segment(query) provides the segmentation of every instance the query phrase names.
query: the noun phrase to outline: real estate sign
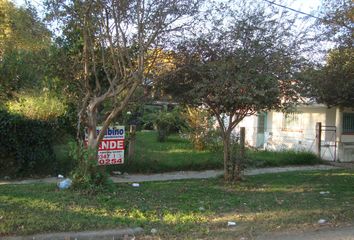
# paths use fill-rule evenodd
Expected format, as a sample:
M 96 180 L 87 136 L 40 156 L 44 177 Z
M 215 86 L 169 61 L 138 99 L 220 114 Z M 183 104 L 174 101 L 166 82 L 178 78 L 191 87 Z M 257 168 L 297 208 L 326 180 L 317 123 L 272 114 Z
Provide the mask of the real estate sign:
M 115 127 L 110 127 L 107 129 L 103 139 L 102 140 L 99 145 L 98 154 L 98 165 L 105 165 L 124 164 L 124 148 L 125 130 L 124 126 L 117 126 Z M 96 129 L 98 135 L 103 127 L 98 126 Z M 85 134 L 85 139 L 87 142 L 87 134 Z

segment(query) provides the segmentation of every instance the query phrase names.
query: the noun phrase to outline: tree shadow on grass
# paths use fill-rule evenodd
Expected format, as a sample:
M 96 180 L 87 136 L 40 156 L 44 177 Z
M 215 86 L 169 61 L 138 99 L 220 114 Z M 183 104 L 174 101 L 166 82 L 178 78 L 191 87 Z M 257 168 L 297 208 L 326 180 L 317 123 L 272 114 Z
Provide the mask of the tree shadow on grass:
M 201 180 L 189 180 L 165 182 L 144 183 L 138 188 L 132 188 L 130 184 L 122 184 L 116 185 L 115 193 L 103 194 L 95 196 L 87 196 L 68 191 L 57 191 L 55 185 L 42 184 L 21 186 L 0 186 L 1 196 L 0 213 L 3 217 L 1 234 L 27 234 L 43 232 L 70 231 L 76 231 L 140 226 L 148 230 L 153 227 L 159 229 L 161 236 L 168 238 L 183 238 L 182 236 L 206 237 L 224 230 L 229 231 L 230 229 L 226 227 L 227 221 L 236 221 L 244 227 L 244 232 L 253 231 L 252 226 L 258 229 L 275 228 L 279 225 L 284 226 L 312 224 L 321 217 L 336 221 L 348 221 L 354 218 L 354 206 L 352 202 L 354 195 L 350 187 L 354 182 L 354 171 L 329 171 L 325 172 L 315 172 L 268 174 L 248 178 L 245 182 L 234 185 L 224 183 L 221 179 Z M 318 190 L 329 190 L 329 195 L 320 195 Z M 230 231 L 232 236 L 243 233 Z

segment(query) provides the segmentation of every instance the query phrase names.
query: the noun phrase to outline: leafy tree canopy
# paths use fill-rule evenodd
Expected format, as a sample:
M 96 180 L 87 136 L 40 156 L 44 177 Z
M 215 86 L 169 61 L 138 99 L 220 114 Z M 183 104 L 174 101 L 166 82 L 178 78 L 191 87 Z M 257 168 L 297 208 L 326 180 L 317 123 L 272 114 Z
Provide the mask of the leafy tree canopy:
M 352 0 L 322 0 L 322 4 L 320 10 L 320 16 L 321 20 L 318 21 L 318 26 L 320 26 L 322 35 L 325 38 L 333 41 L 339 45 L 343 45 L 351 47 L 353 46 L 353 42 L 354 32 L 353 30 L 354 26 L 353 22 L 354 20 L 354 5 Z
M 46 76 L 46 62 L 48 58 L 48 52 L 51 42 L 51 36 L 50 32 L 37 16 L 35 9 L 30 6 L 26 8 L 17 7 L 12 3 L 7 0 L 2 0 L 0 3 L 0 102 L 10 98 L 20 90 L 24 90 L 28 88 L 33 89 L 39 86 Z
M 176 66 L 169 74 L 165 74 L 162 81 L 162 88 L 186 104 L 202 105 L 208 109 L 217 119 L 222 132 L 224 143 L 224 155 L 225 177 L 228 181 L 233 179 L 232 166 L 230 158 L 230 136 L 232 131 L 244 117 L 255 114 L 260 111 L 264 111 L 272 109 L 284 109 L 295 103 L 299 96 L 296 90 L 297 85 L 293 77 L 295 72 L 299 71 L 301 67 L 300 47 L 305 38 L 300 34 L 296 34 L 293 30 L 293 21 L 284 13 L 270 11 L 261 5 L 243 5 L 242 11 L 230 11 L 227 17 L 228 21 L 223 25 L 221 21 L 217 20 L 214 27 L 208 32 L 202 34 L 196 39 L 185 42 L 178 47 L 175 52 Z M 226 120 L 223 116 L 227 116 Z
M 317 23 L 321 30 L 320 34 L 324 40 L 334 42 L 334 48 L 328 51 L 325 64 L 321 66 L 312 67 L 303 73 L 304 84 L 307 85 L 308 92 L 308 96 L 314 98 L 317 102 L 326 104 L 329 106 L 333 106 L 354 107 L 354 47 L 353 49 L 354 5 L 352 0 L 323 0 L 320 14 L 321 20 Z
M 34 8 L 30 6 L 27 8 L 20 7 L 16 7 L 14 4 L 7 0 L 2 0 L 0 3 L 0 55 L 1 59 L 5 50 L 9 49 L 13 49 L 29 51 L 38 51 L 49 47 L 51 42 L 50 39 L 51 36 L 50 33 L 44 24 L 40 21 Z
M 340 47 L 332 50 L 328 53 L 326 64 L 318 69 L 312 69 L 305 71 L 302 75 L 303 80 L 307 87 L 308 91 L 307 95 L 317 100 L 317 102 L 326 104 L 330 106 L 354 107 L 354 52 L 353 48 Z

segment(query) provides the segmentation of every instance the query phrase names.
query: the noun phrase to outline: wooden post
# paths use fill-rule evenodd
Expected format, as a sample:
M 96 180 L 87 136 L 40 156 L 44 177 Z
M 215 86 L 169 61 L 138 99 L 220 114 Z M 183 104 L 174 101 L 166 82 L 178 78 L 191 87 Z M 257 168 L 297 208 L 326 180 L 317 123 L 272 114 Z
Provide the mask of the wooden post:
M 245 127 L 241 127 L 240 130 L 240 155 L 241 159 L 244 159 L 245 155 Z
M 136 125 L 130 125 L 130 132 L 129 130 L 130 135 L 129 142 L 128 155 L 128 159 L 131 160 L 132 160 L 132 159 L 134 155 L 135 150 L 136 134 Z
M 236 169 L 235 176 L 234 180 L 238 181 L 242 180 L 242 170 L 243 166 L 242 165 L 244 161 L 245 157 L 245 127 L 241 127 L 240 130 L 240 153 L 239 151 L 240 156 L 238 158 L 237 156 L 236 165 Z
M 316 125 L 316 149 L 317 155 L 320 159 L 321 157 L 321 140 L 322 126 L 321 122 L 317 122 Z

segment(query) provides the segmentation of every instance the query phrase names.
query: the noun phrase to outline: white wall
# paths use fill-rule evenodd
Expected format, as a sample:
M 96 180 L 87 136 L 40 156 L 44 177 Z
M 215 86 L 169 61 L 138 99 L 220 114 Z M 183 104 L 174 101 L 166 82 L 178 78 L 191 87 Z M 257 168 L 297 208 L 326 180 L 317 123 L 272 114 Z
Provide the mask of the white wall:
M 352 109 L 340 109 L 335 107 L 329 108 L 323 105 L 317 104 L 315 105 L 311 105 L 298 107 L 297 111 L 300 121 L 299 128 L 294 130 L 283 128 L 283 121 L 284 113 L 280 112 L 268 112 L 267 117 L 267 122 L 265 130 L 265 140 L 264 149 L 275 150 L 282 150 L 289 149 L 303 151 L 311 151 L 316 153 L 316 122 L 322 122 L 322 130 L 327 129 L 327 131 L 322 131 L 322 137 L 321 135 L 322 144 L 321 155 L 323 159 L 331 160 L 350 161 L 354 161 L 354 135 L 343 135 L 341 130 L 342 128 L 342 115 L 343 111 L 348 112 L 354 112 Z M 237 135 L 240 127 L 246 127 L 246 144 L 252 147 L 257 147 L 257 139 L 258 119 L 257 115 L 247 117 L 239 123 L 234 131 Z M 335 128 L 336 127 L 337 134 L 333 131 L 330 130 Z M 335 148 L 335 144 L 338 146 Z
M 299 124 L 299 129 L 284 129 L 283 122 L 284 113 L 280 112 L 269 112 L 267 115 L 267 123 L 265 131 L 265 143 L 264 148 L 271 150 L 281 150 L 290 149 L 302 151 L 311 151 L 316 152 L 315 138 L 316 134 L 316 123 L 320 122 L 325 126 L 335 126 L 336 121 L 336 109 L 334 108 L 329 109 L 322 105 L 317 105 L 313 106 L 304 106 L 298 108 Z M 246 143 L 253 147 L 256 147 L 257 135 L 257 116 L 246 117 L 237 127 L 246 127 Z M 328 132 L 323 132 L 322 137 L 323 144 L 334 145 L 335 137 L 334 132 Z M 327 147 L 329 148 L 322 147 L 322 158 L 334 160 L 334 147 Z

